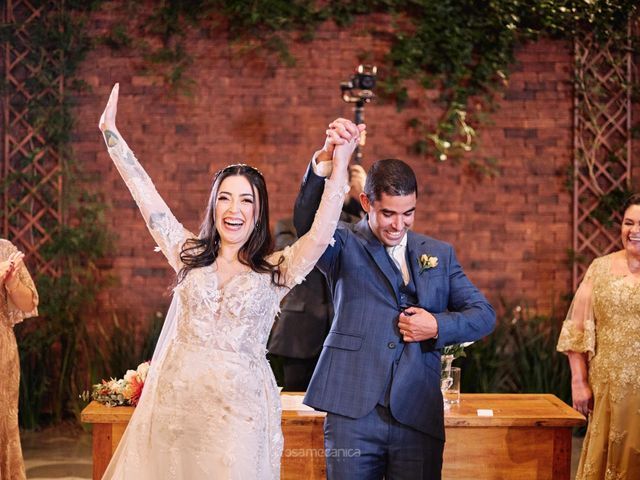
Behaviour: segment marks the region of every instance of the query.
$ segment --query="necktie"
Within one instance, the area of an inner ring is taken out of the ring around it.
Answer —
[[[392,247],[387,247],[387,250],[396,265],[400,271],[405,285],[408,284],[410,279],[407,264],[406,265],[405,251],[406,247],[403,245],[397,245]]]

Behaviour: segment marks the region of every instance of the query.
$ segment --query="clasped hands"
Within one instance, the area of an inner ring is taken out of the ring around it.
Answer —
[[[12,253],[7,260],[0,262],[0,281],[2,281],[9,290],[14,290],[18,281],[19,281],[16,273],[23,261],[24,253],[18,251]]]
[[[365,124],[361,124],[357,125],[351,121],[343,118],[339,118],[330,123],[326,131],[326,136],[324,146],[316,154],[316,163],[329,161],[333,161],[334,166],[338,168],[349,168],[351,181],[352,190],[358,190],[358,193],[363,190],[366,177],[366,173],[362,167],[358,165],[348,165],[350,159],[353,152],[358,145],[360,140],[366,134],[366,128]]]
[[[398,320],[398,327],[404,341],[407,342],[418,342],[430,339],[436,337],[438,333],[438,325],[434,315],[420,307],[410,307],[403,310],[400,314]]]

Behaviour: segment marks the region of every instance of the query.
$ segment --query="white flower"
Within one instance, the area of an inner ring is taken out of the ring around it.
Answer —
[[[126,385],[124,379],[117,380],[115,379],[111,379],[108,383],[108,387],[111,392],[116,395],[121,395]]]
[[[138,372],[134,370],[127,370],[127,371],[124,376],[124,381],[127,383],[131,383],[131,382],[135,376],[136,377],[138,374]]]
[[[430,269],[438,267],[438,258],[434,256],[427,254],[423,254],[417,259],[420,269],[420,274],[424,273],[424,271]]]
[[[150,362],[147,361],[140,364],[137,368],[137,373],[141,381],[144,382],[148,373],[148,371],[150,367]]]

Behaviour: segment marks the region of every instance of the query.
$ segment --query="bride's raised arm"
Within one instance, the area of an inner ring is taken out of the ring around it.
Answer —
[[[284,260],[280,266],[285,284],[290,288],[302,282],[306,276],[312,269],[325,251],[332,243],[334,233],[338,223],[346,195],[350,189],[348,182],[348,166],[352,154],[358,144],[360,131],[354,124],[351,132],[351,139],[335,146],[332,158],[332,169],[330,178],[326,180],[321,200],[312,225],[309,231],[297,240],[292,246],[288,247],[282,252],[276,252],[270,260],[275,264],[279,259],[283,254]]]
[[[192,236],[176,219],[162,198],[156,190],[150,178],[126,143],[116,127],[116,120],[119,86],[117,82],[112,90],[109,100],[99,122],[99,127],[103,134],[109,153],[141,212],[151,234],[173,268],[177,271],[182,267],[179,257],[180,248],[186,239]]]

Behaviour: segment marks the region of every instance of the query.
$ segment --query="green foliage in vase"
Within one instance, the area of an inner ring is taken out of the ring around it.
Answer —
[[[461,344],[456,344],[454,345],[450,345],[445,347],[442,351],[442,356],[451,356],[454,360],[461,357],[466,357],[465,346]]]

